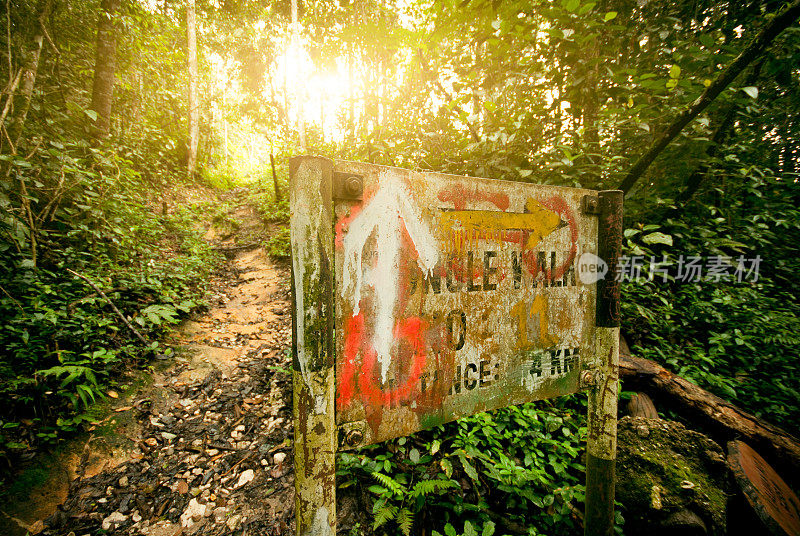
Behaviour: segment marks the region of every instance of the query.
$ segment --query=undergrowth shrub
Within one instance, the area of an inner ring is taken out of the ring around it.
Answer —
[[[636,281],[624,281],[622,287],[622,325],[635,354],[656,361],[699,385],[796,435],[800,432],[800,366],[797,361],[797,350],[800,346],[800,309],[793,280],[800,267],[800,259],[794,252],[800,236],[800,213],[792,199],[796,184],[752,174],[748,177],[739,200],[724,209],[703,204],[680,220],[671,220],[657,231],[651,226],[636,226],[626,231],[628,254],[643,256],[643,277]],[[679,256],[720,256],[729,259],[733,273],[740,257],[751,260],[760,257],[757,277],[717,279],[704,274],[698,282],[676,281],[672,276],[665,283],[657,273],[650,281],[650,257],[661,259],[664,254],[671,258],[670,274],[675,274],[675,263]],[[647,241],[646,236],[655,232],[671,237],[666,242]]]
[[[29,159],[11,162],[11,177],[26,189],[24,198],[12,181],[2,183],[0,198],[4,208],[0,222],[0,343],[4,350],[0,363],[0,457],[13,457],[15,453],[46,444],[80,428],[87,417],[86,409],[116,383],[120,371],[146,363],[148,357],[159,350],[156,341],[145,347],[120,317],[113,306],[148,340],[155,341],[165,328],[203,302],[204,282],[216,259],[193,224],[199,209],[181,208],[169,215],[156,213],[141,200],[152,198],[151,186],[124,157],[76,142],[39,149]]]
[[[479,414],[420,433],[360,449],[357,453],[340,452],[337,465],[338,493],[353,498],[368,515],[363,522],[371,524],[373,532],[390,534],[419,534],[422,526],[444,535],[465,534],[497,534],[518,533],[563,535],[580,533],[578,521],[585,490],[581,454],[586,439],[584,394],[531,403]]]
[[[268,223],[278,224],[264,244],[268,254],[277,259],[288,259],[291,255],[290,232],[288,226],[290,215],[288,192],[284,190],[282,198],[276,201],[274,193],[271,188],[262,188],[251,194],[251,199],[264,221]]]
[[[252,197],[260,214],[266,222],[275,223],[288,223],[290,215],[288,198],[282,198],[278,201],[275,201],[274,196],[271,192],[261,191]]]
[[[266,242],[266,247],[269,254],[274,257],[280,259],[285,259],[289,258],[291,254],[290,233],[290,229],[287,227],[279,227]]]

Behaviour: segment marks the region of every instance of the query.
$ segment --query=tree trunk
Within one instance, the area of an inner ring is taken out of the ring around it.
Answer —
[[[619,372],[627,387],[639,388],[670,403],[684,411],[687,417],[696,419],[715,433],[723,436],[727,439],[740,438],[764,454],[778,467],[788,472],[796,482],[800,476],[800,441],[785,431],[763,420],[710,393],[685,379],[665,369],[653,361],[629,355],[625,350],[628,346],[621,344]]]
[[[281,193],[279,187],[274,158],[274,155],[271,151],[270,156],[270,161],[272,173],[274,190],[275,202],[277,205],[281,200]]]
[[[354,81],[355,45],[351,42],[348,46],[349,53],[348,56],[348,114],[347,137],[347,144],[351,147],[355,147],[355,96]],[[354,14],[352,18],[356,18]]]
[[[478,124],[477,126],[479,129],[482,124],[483,113],[481,96],[479,92],[480,86],[477,77],[471,88],[472,98],[472,112],[476,118],[475,120]],[[473,60],[473,64],[477,71],[483,64],[482,46],[483,42],[479,40],[476,40],[474,45]]]
[[[598,121],[598,115],[600,95],[599,87],[600,71],[598,60],[600,53],[600,39],[599,35],[586,46],[584,62],[586,66],[585,79],[581,93],[582,109],[582,124],[584,131],[584,148],[587,164],[600,164],[600,147]],[[600,1],[598,9],[599,12],[606,12],[604,2]]]
[[[630,416],[635,417],[639,417],[651,419],[659,419],[658,413],[652,400],[647,394],[639,392],[634,392],[631,397],[627,405],[627,409]]]
[[[116,62],[116,40],[115,21],[116,13],[119,7],[119,0],[101,0],[101,11],[98,19],[96,53],[91,108],[98,115],[94,121],[93,135],[98,138],[104,138],[108,136],[110,130]]]
[[[197,93],[197,88],[198,70],[196,48],[195,7],[195,0],[187,0],[186,16],[187,28],[187,56],[189,75],[189,112],[188,116],[189,122],[189,138],[187,146],[187,174],[190,181],[195,174],[197,161],[197,151],[199,139],[199,111]]]
[[[33,24],[32,39],[23,43],[20,53],[21,72],[18,97],[14,112],[11,117],[7,131],[8,138],[14,146],[10,150],[16,153],[16,148],[21,138],[22,131],[30,106],[38,70],[40,56],[44,40],[44,23],[49,18],[52,7],[52,0],[40,0],[37,11],[39,17]]]
[[[292,81],[295,89],[295,100],[297,112],[298,129],[300,146],[303,152],[306,152],[307,145],[305,127],[304,107],[305,103],[305,81],[298,78]],[[299,61],[300,49],[299,29],[298,14],[298,7],[297,0],[291,0],[292,32],[291,31],[292,48]]]

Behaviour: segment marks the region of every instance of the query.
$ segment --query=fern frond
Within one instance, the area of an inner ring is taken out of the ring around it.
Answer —
[[[382,473],[375,472],[371,474],[376,478],[376,480],[386,488],[390,490],[394,493],[398,495],[402,496],[404,490],[402,486],[395,480],[389,476]]]
[[[373,524],[373,531],[389,521],[396,518],[398,513],[398,507],[393,505],[387,504],[379,509],[375,514],[375,518]]]
[[[410,536],[410,534],[414,519],[414,513],[406,508],[402,508],[398,513],[396,517],[396,521],[404,536]]]
[[[457,485],[453,480],[423,480],[416,483],[409,495],[413,498],[421,496],[426,496],[435,492],[439,492],[448,488],[456,487]]]

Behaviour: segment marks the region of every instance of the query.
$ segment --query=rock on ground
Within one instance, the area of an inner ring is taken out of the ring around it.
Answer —
[[[730,484],[724,455],[720,446],[703,434],[690,430],[680,423],[667,420],[625,417],[619,421],[617,465],[617,499],[624,506],[625,532],[626,536],[669,534],[688,536],[695,534],[725,535],[725,511]]]

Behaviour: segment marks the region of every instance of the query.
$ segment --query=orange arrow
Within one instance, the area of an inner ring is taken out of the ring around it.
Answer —
[[[524,213],[505,212],[482,210],[467,210],[447,211],[442,213],[439,218],[440,228],[444,237],[451,237],[453,249],[461,250],[467,242],[477,239],[504,240],[504,234],[513,231],[523,231],[529,234],[524,247],[531,250],[545,237],[557,229],[566,225],[557,214],[548,209],[532,198],[527,199]]]

